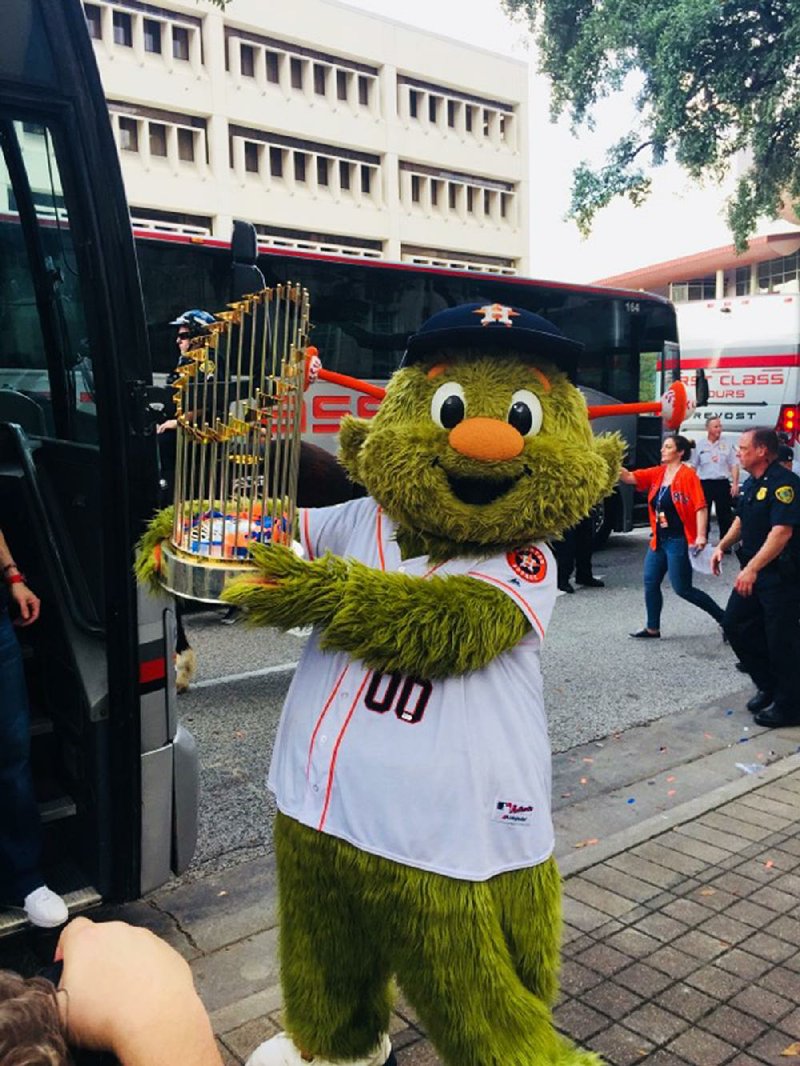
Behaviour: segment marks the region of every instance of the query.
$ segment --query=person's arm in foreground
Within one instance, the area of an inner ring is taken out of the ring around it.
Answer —
[[[40,600],[27,586],[16,564],[1,529],[0,531],[0,581],[7,584],[11,596],[16,603],[19,611],[15,624],[22,626],[30,625],[38,619],[40,610]]]
[[[55,957],[64,961],[58,999],[69,1042],[81,1047],[112,1052],[123,1066],[221,1066],[221,1059],[206,1011],[196,992],[188,963],[172,948],[149,931],[120,922],[96,923],[78,917],[63,929]]]
[[[711,564],[713,573],[719,575],[723,555],[725,550],[732,547],[741,537],[741,520],[737,515],[725,536],[718,543],[712,556]]]

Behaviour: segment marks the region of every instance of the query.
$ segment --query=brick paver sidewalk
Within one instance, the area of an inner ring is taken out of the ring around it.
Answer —
[[[575,1040],[603,1055],[610,1066],[760,1066],[800,1062],[800,772],[796,769],[644,841],[627,847],[566,878],[564,906],[565,936],[561,999],[556,1013],[559,1026]],[[441,1066],[412,1012],[401,1001],[393,1018],[392,1037],[400,1066]],[[240,1063],[256,1042],[280,1025],[278,1009],[263,1018],[221,1036],[227,1062]]]

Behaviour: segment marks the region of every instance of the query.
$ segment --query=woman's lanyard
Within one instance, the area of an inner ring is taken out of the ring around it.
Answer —
[[[655,497],[654,504],[658,526],[663,529],[668,528],[669,524],[668,518],[664,508],[664,501],[671,490],[671,483],[665,485],[663,481]]]

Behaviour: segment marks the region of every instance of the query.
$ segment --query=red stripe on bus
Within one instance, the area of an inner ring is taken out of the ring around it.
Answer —
[[[166,678],[166,659],[163,657],[142,662],[139,664],[139,684],[145,684]]]
[[[682,354],[680,363],[681,370],[690,369],[697,369],[712,370],[730,368],[741,369],[748,368],[785,367],[800,367],[800,354],[796,353],[769,355],[757,355],[743,354],[739,356],[722,356],[718,358],[709,357],[699,358],[685,358]],[[662,369],[659,362],[657,369]]]

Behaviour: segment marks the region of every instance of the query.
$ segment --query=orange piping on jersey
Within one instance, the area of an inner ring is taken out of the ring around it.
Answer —
[[[379,505],[377,512],[376,519],[376,535],[378,552],[381,571],[385,571],[386,567],[383,547],[382,528],[382,509]]]
[[[331,797],[336,762],[338,755],[338,751],[346,731],[352,718],[364,688],[372,672],[368,670],[365,675],[348,712],[347,716],[338,734],[333,750],[329,766],[328,778],[324,806],[317,829],[322,832],[326,819]]]
[[[306,779],[309,775],[311,762],[315,740],[318,732],[333,700],[349,668],[349,662],[344,668],[337,679],[325,703],[316,723],[309,742],[308,754],[306,772]]]
[[[548,378],[546,376],[542,371],[535,367],[529,367],[531,372],[542,385],[546,393],[551,392],[551,385]]]
[[[519,593],[511,586],[491,575],[481,573],[480,571],[469,571],[467,575],[486,581],[498,587],[511,594],[520,604],[525,615],[532,623],[534,627],[538,632],[542,641],[544,640],[545,631],[541,622],[535,612]]]
[[[429,577],[437,571],[437,570],[444,565],[443,561],[432,566],[422,577],[423,581]]]
[[[311,542],[309,526],[309,512],[308,508],[304,508],[302,513],[303,515],[303,531],[309,555],[309,561],[314,561],[314,557],[313,548]]]

